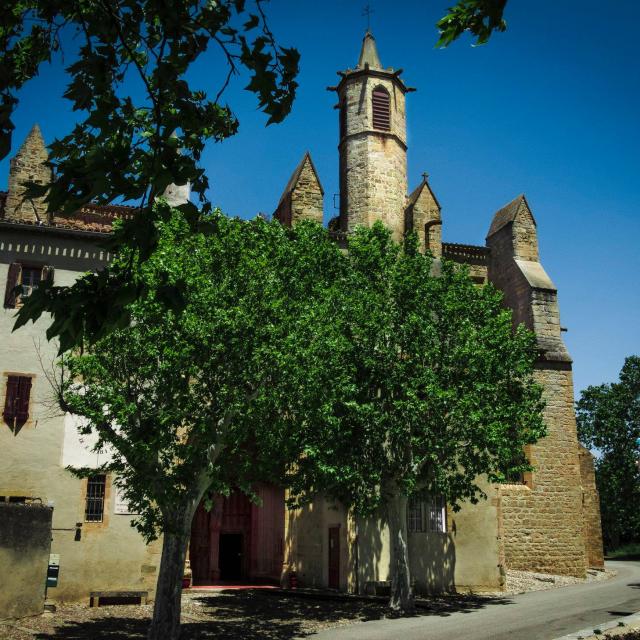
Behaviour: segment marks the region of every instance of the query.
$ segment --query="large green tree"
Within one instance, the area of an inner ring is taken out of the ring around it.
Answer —
[[[138,207],[137,214],[120,226],[108,242],[112,251],[124,249],[142,262],[153,252],[158,240],[158,214],[152,203],[171,184],[190,184],[200,203],[185,203],[181,208],[193,231],[204,225],[211,208],[206,196],[209,182],[199,162],[205,144],[210,140],[221,141],[237,132],[238,120],[223,98],[231,77],[243,69],[250,77],[246,88],[255,93],[269,123],[281,121],[288,114],[295,96],[299,54],[295,49],[278,46],[267,23],[261,0],[5,0],[0,7],[0,159],[9,153],[11,146],[12,118],[22,86],[39,72],[44,63],[63,56],[69,82],[61,90],[77,114],[77,121],[68,134],[50,145],[50,162],[55,172],[52,186],[31,184],[26,197],[46,195],[50,212],[73,212],[88,202],[106,203],[125,201]],[[122,309],[132,296],[145,293],[132,268],[114,275],[108,268],[78,284],[63,288],[41,287],[19,311],[20,323],[48,311],[54,318],[48,335],[58,337],[62,350],[100,337],[118,324]],[[206,52],[209,57],[206,78],[191,72]]]
[[[232,220],[214,212],[208,219],[218,231],[211,236],[192,232],[181,214],[159,201],[156,213],[160,218],[158,248],[148,260],[136,266],[146,291],[124,307],[127,327],[117,329],[81,353],[64,356],[59,396],[62,408],[82,418],[81,432],[97,434],[96,450],[106,447],[113,454],[101,471],[113,474],[135,513],[139,513],[136,525],[148,541],[163,534],[162,554],[149,639],[173,639],[179,636],[181,580],[193,514],[206,493],[239,487],[250,493],[251,481],[282,478],[285,467],[299,456],[291,433],[300,415],[322,414],[322,389],[329,384],[323,362],[330,353],[322,336],[330,322],[331,307],[323,303],[342,269],[342,254],[319,226],[307,224],[290,233],[276,222]],[[182,303],[174,310],[167,310],[164,300],[167,288],[174,289],[179,281]],[[123,252],[111,265],[114,274],[129,267],[129,255]],[[81,476],[97,473],[95,468],[75,470]]]
[[[65,67],[69,80],[63,91],[79,118],[69,133],[50,145],[50,162],[55,171],[52,187],[30,184],[25,197],[46,196],[50,212],[73,212],[86,203],[128,202],[139,207],[138,213],[120,227],[107,244],[113,252],[124,248],[145,260],[153,251],[158,240],[157,217],[152,202],[170,184],[191,184],[200,201],[199,206],[187,202],[182,208],[194,231],[206,223],[208,177],[198,162],[207,141],[221,141],[237,132],[238,120],[222,97],[233,75],[244,69],[250,77],[246,88],[256,94],[259,106],[268,116],[268,123],[281,121],[289,112],[296,94],[299,54],[294,48],[280,47],[267,23],[262,0],[7,0],[0,5],[0,160],[11,151],[12,119],[22,87],[47,63],[57,58],[71,62]],[[119,325],[122,310],[133,295],[142,295],[144,284],[131,269],[114,276],[108,268],[77,285],[61,288],[40,287],[20,310],[17,327],[48,312],[53,319],[47,335],[59,339],[61,351],[101,337]],[[459,0],[438,23],[440,34],[439,46],[446,46],[466,31],[476,36],[478,44],[486,42],[493,31],[507,28],[502,16],[507,0]],[[213,49],[219,57],[210,59],[206,81],[197,83],[191,71],[204,53]],[[179,304],[179,296],[169,295],[165,304]]]
[[[615,548],[622,542],[637,541],[640,537],[640,356],[626,357],[618,382],[586,387],[576,405],[579,439],[586,446],[595,450],[596,485],[599,491],[604,541],[607,548]]]
[[[349,241],[348,270],[340,290],[334,322],[337,334],[331,364],[341,362],[340,386],[334,388],[330,414],[316,424],[301,424],[298,434],[305,453],[291,473],[293,492],[301,502],[318,491],[327,491],[361,514],[383,513],[389,525],[391,546],[391,608],[405,613],[414,610],[407,547],[407,505],[409,498],[422,494],[443,495],[456,509],[464,499],[474,503],[484,496],[479,480],[503,481],[506,475],[530,468],[522,450],[545,434],[541,413],[541,390],[531,378],[536,354],[534,335],[522,326],[513,331],[511,312],[503,309],[501,296],[492,286],[476,287],[465,271],[448,262],[437,263],[418,251],[416,236],[410,236],[402,247],[393,243],[384,227],[379,222],[371,229],[359,228]]]

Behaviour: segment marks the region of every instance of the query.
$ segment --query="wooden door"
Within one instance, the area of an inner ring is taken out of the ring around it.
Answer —
[[[329,564],[328,579],[328,587],[334,589],[339,589],[340,585],[340,526],[334,526],[329,528],[329,539],[328,560]]]

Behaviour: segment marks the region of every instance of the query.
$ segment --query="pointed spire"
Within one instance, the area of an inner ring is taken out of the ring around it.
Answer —
[[[357,67],[362,68],[368,67],[374,69],[383,69],[378,54],[375,39],[370,31],[368,29],[364,37]]]
[[[17,155],[23,154],[26,151],[36,149],[46,151],[46,147],[42,133],[38,123],[35,123],[26,137],[18,151]]]

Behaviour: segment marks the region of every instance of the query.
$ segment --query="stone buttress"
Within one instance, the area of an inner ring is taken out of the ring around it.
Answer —
[[[544,417],[548,435],[527,449],[528,456],[535,470],[525,476],[524,483],[499,486],[501,530],[505,566],[510,569],[583,576],[588,565],[603,566],[593,553],[588,561],[583,507],[584,495],[593,495],[594,486],[583,486],[576,429],[571,359],[562,338],[556,288],[540,263],[535,221],[525,197],[521,195],[496,213],[487,236],[489,252],[488,280],[503,291],[505,304],[513,310],[514,325],[522,323],[536,333],[539,353],[535,369],[535,379],[542,387],[545,404]]]

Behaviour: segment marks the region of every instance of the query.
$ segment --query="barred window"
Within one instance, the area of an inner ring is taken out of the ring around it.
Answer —
[[[85,513],[85,522],[102,522],[104,513],[104,503],[106,484],[106,475],[100,474],[88,478],[87,485]]]
[[[390,130],[390,96],[388,91],[383,86],[377,86],[372,93],[372,104],[373,126],[376,129],[388,131]]]
[[[408,524],[408,530],[411,532],[446,532],[446,502],[443,496],[433,496],[426,494],[412,497],[409,501],[407,512]]]

